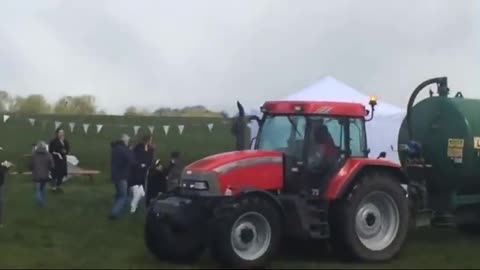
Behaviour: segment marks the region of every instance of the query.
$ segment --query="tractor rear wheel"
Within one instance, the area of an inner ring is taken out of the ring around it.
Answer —
[[[232,268],[241,268],[243,269],[265,267],[276,252],[281,238],[281,220],[278,210],[269,201],[257,196],[246,196],[231,204],[221,206],[217,211],[213,226],[211,253],[212,251],[212,257],[224,267]]]
[[[389,260],[396,256],[400,251],[407,236],[409,228],[409,205],[405,190],[401,186],[398,179],[387,173],[372,173],[365,176],[358,181],[347,197],[334,206],[334,213],[335,217],[332,228],[333,238],[333,245],[337,250],[350,258],[366,261],[384,261]]]

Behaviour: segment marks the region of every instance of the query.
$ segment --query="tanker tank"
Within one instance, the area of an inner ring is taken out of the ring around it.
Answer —
[[[398,141],[399,156],[402,166],[413,181],[420,184],[423,180],[429,198],[427,203],[430,208],[438,212],[453,211],[463,205],[480,204],[480,100],[464,98],[461,92],[451,95],[447,83],[447,77],[441,77],[426,81],[417,87],[410,98],[407,108],[407,114],[401,125]],[[430,96],[414,104],[416,98],[420,91],[428,85],[437,84],[437,96],[430,89]]]

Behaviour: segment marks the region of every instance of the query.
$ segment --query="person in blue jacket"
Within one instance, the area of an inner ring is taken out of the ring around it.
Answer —
[[[111,179],[116,191],[113,204],[109,218],[113,220],[118,218],[121,214],[128,201],[128,183],[127,183],[130,172],[131,167],[136,166],[145,166],[144,164],[140,165],[135,161],[132,150],[129,148],[129,144],[130,138],[127,134],[123,134],[120,140],[111,143],[112,150],[111,151]]]

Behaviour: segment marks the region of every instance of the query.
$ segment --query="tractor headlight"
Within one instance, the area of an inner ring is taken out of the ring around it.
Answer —
[[[208,182],[204,181],[194,180],[183,180],[182,183],[181,187],[185,189],[198,190],[208,190],[209,188]]]

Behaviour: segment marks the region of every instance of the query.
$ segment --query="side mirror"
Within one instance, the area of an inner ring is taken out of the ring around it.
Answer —
[[[378,159],[382,159],[386,158],[386,152],[382,151],[377,158]]]

